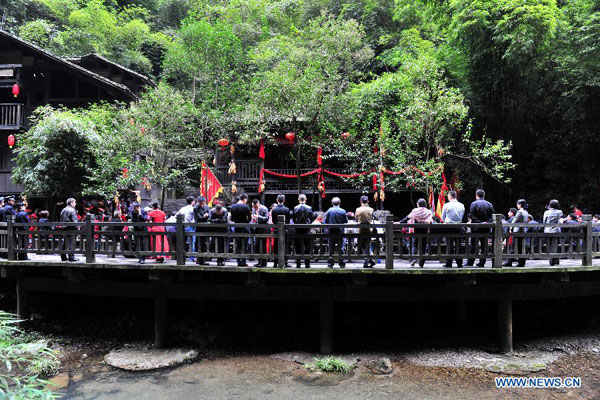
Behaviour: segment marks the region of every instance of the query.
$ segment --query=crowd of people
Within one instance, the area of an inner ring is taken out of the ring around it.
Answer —
[[[207,253],[220,254],[227,253],[231,244],[239,266],[248,266],[245,254],[257,256],[256,267],[266,267],[268,259],[272,259],[273,267],[279,267],[279,241],[272,238],[273,226],[281,215],[285,223],[287,232],[294,233],[294,240],[282,251],[288,256],[293,255],[298,269],[302,264],[309,269],[314,246],[311,234],[324,233],[327,240],[327,266],[333,268],[335,259],[341,268],[345,267],[344,255],[349,253],[347,246],[354,246],[356,254],[364,256],[363,268],[371,268],[376,264],[373,254],[380,244],[373,233],[377,229],[364,226],[378,222],[367,196],[361,196],[354,213],[342,209],[340,197],[334,197],[327,212],[315,212],[307,203],[306,195],[300,193],[297,205],[289,209],[284,195],[278,195],[275,203],[268,207],[242,193],[234,204],[225,207],[217,198],[210,208],[205,197],[188,196],[184,207],[167,215],[156,202],[145,208],[135,201],[126,206],[122,205],[110,216],[99,203],[83,205],[84,215],[77,212],[76,199],[68,198],[58,220],[67,224],[59,228],[65,230],[77,230],[75,222],[82,221],[87,213],[102,222],[128,222],[130,226],[123,227],[135,239],[129,250],[139,253],[138,263],[145,263],[148,252],[163,254],[152,257],[158,262],[163,262],[175,240],[174,235],[161,235],[161,232],[174,231],[178,215],[182,216],[186,232],[196,232],[185,236],[185,250],[199,256],[190,258],[200,265],[206,265],[210,260],[202,255]],[[456,191],[449,191],[440,217],[436,216],[423,198],[417,200],[416,207],[396,224],[419,224],[411,228],[404,227],[405,232],[419,234],[405,239],[404,245],[414,257],[410,262],[412,266],[424,266],[430,241],[425,234],[434,230],[427,224],[445,224],[443,232],[450,234],[464,233],[468,230],[473,233],[490,233],[492,228],[476,226],[481,223],[491,223],[495,208],[485,197],[485,191],[478,189],[468,209],[460,202]],[[480,253],[478,267],[485,267],[486,256],[483,249],[490,248],[489,235],[481,235],[470,240],[459,235],[447,236],[448,255],[445,266],[450,268],[454,259],[458,268],[462,267],[463,261],[460,255],[468,251],[471,256],[467,261],[467,266],[472,266]],[[549,225],[542,229],[547,233],[566,231],[577,232],[583,213],[574,205],[566,215],[561,209],[558,201],[553,199],[549,203],[540,222]],[[13,214],[17,223],[48,222],[49,212],[45,210],[28,210],[24,202],[17,202],[14,196],[0,199],[0,221],[5,221]],[[504,245],[513,257],[504,260],[504,267],[517,262],[518,266],[524,266],[527,258],[518,256],[533,244],[530,239],[519,235],[509,236]],[[519,199],[503,219],[504,224],[537,224],[524,199]],[[62,261],[78,261],[74,256],[74,235],[61,235],[59,239]],[[27,259],[28,235],[20,234],[19,245],[18,259]],[[504,228],[505,234],[534,231],[540,228],[511,225]],[[558,238],[554,237],[548,241],[548,251],[555,254],[559,251]],[[217,257],[217,266],[225,265],[225,257]],[[558,258],[551,258],[550,265],[559,264]],[[594,214],[592,222],[600,222],[600,216]],[[35,228],[19,225],[20,230]],[[347,233],[355,233],[352,239],[348,239]],[[118,238],[114,238],[113,245],[117,246]],[[446,225],[460,224],[454,228]],[[353,224],[363,225],[354,229]],[[141,232],[156,232],[150,235]],[[600,231],[600,225],[593,229]]]

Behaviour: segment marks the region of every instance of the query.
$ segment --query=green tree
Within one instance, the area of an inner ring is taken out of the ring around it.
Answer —
[[[208,131],[202,128],[203,124],[192,102],[187,99],[181,94],[165,83],[161,83],[156,89],[146,92],[139,101],[129,112],[137,130],[144,131],[144,146],[138,147],[138,153],[141,159],[146,165],[146,176],[153,182],[159,184],[162,189],[162,201],[164,202],[167,188],[177,185],[185,187],[198,187],[198,173],[202,160],[212,159],[212,153],[207,149]]]
[[[49,46],[51,40],[51,36],[56,29],[54,25],[50,22],[46,20],[41,19],[37,19],[28,22],[24,24],[20,27],[18,31],[18,35],[23,39],[44,48]]]
[[[213,109],[221,109],[237,98],[237,85],[240,79],[240,68],[244,63],[244,56],[240,40],[233,32],[230,26],[220,21],[216,21],[212,23],[205,19],[197,20],[192,18],[185,20],[174,41],[167,50],[164,63],[165,75],[173,79],[182,79],[184,84],[192,84],[191,97],[193,102],[199,101],[208,105]]]
[[[93,127],[89,122],[77,118],[69,111],[56,111],[49,107],[38,110],[32,128],[20,136],[17,149],[16,166],[13,170],[12,178],[14,182],[24,186],[24,193],[30,196],[47,197],[51,199],[64,198],[82,193],[83,188],[89,181],[89,171],[97,165],[94,150],[100,140]]]
[[[301,147],[309,143],[309,137],[329,133],[328,129],[339,116],[338,110],[342,109],[342,96],[350,87],[352,83],[360,79],[373,55],[372,51],[365,43],[363,30],[357,22],[352,20],[345,21],[327,16],[322,16],[315,19],[302,31],[286,36],[279,36],[261,43],[252,54],[252,62],[257,71],[253,79],[251,92],[252,102],[249,111],[259,116],[263,123],[256,125],[260,128],[276,126],[280,129],[290,130],[296,133],[296,166],[299,171],[301,165]],[[253,129],[244,133],[243,139],[253,141],[268,134],[264,131]]]
[[[344,161],[356,171],[376,169],[382,166],[391,170],[406,170],[405,174],[399,178],[391,178],[389,187],[393,190],[399,190],[405,185],[423,191],[441,185],[441,173],[445,165],[465,161],[474,164],[490,177],[500,181],[509,181],[505,173],[513,168],[509,155],[510,145],[501,140],[494,142],[484,136],[476,140],[472,134],[468,108],[462,94],[458,89],[449,86],[432,54],[433,44],[418,40],[417,31],[405,37],[412,47],[404,46],[405,52],[397,52],[392,60],[398,69],[394,72],[385,73],[371,81],[357,85],[348,97],[347,104],[355,119],[351,130],[354,135],[348,140],[338,138],[329,147],[330,155]],[[373,153],[374,148],[380,149],[377,154]]]

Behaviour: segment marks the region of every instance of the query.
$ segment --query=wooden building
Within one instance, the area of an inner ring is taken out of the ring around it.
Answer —
[[[146,77],[95,54],[89,54],[79,58],[65,59],[55,55],[4,31],[0,30],[0,195],[17,194],[21,192],[21,187],[12,183],[11,178],[13,164],[12,152],[7,143],[9,134],[17,135],[28,128],[28,117],[36,107],[44,105],[75,107],[85,106],[98,101],[112,101],[131,102],[137,100],[139,92],[146,86],[154,86],[151,80]]]

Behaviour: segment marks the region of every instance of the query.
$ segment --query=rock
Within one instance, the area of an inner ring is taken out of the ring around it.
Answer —
[[[67,388],[69,383],[69,376],[67,372],[63,372],[49,379],[50,384],[48,385],[48,389],[53,390],[58,390]]]
[[[163,350],[149,349],[131,349],[121,349],[113,350],[104,357],[105,362],[109,365],[121,369],[131,371],[144,371],[174,366],[194,360],[198,357],[198,352],[194,350],[184,349],[167,349]]]
[[[377,361],[376,369],[382,373],[384,374],[388,374],[392,372],[393,368],[392,369],[392,364],[390,359],[386,357],[384,357]]]
[[[381,358],[376,360],[371,360],[365,363],[365,367],[372,373],[376,375],[385,375],[390,374],[393,370],[392,364],[390,359],[386,357]]]
[[[74,382],[78,382],[82,380],[83,378],[83,374],[79,373],[80,374],[76,374],[72,376],[71,381]]]

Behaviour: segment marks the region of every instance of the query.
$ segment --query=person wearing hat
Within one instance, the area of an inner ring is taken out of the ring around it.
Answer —
[[[28,260],[27,254],[27,250],[29,242],[29,235],[25,233],[28,231],[29,227],[27,226],[18,226],[14,230],[21,233],[17,233],[18,242],[17,259],[20,260]],[[31,222],[28,214],[25,209],[25,203],[18,203],[15,205],[16,209],[15,223],[29,224]]]
[[[0,222],[6,222],[6,217],[4,209],[5,203],[5,198],[1,196],[0,197]]]
[[[6,205],[4,206],[4,210],[5,218],[6,218],[11,215],[16,215],[16,212],[14,208],[15,204],[15,197],[13,196],[9,196],[5,198]]]
[[[135,234],[135,232],[146,232],[148,229],[144,226],[138,225],[133,227],[133,228],[137,253],[147,251],[147,241],[148,237],[140,234]],[[141,204],[138,202],[134,202],[132,205],[131,222],[136,223],[143,223],[147,222],[148,218],[147,214],[143,212],[141,208]],[[138,255],[138,264],[145,264],[146,255]]]
[[[75,262],[79,260],[74,257],[73,249],[73,245],[75,236],[74,234],[65,234],[61,237],[61,250],[66,250],[67,252],[61,255],[61,260],[64,261]],[[74,222],[78,222],[78,218],[77,213],[75,209],[76,205],[76,200],[73,198],[68,198],[66,201],[66,206],[61,210],[60,217],[60,222],[70,223]],[[75,226],[66,226],[61,229],[67,231],[74,231],[78,228]]]

